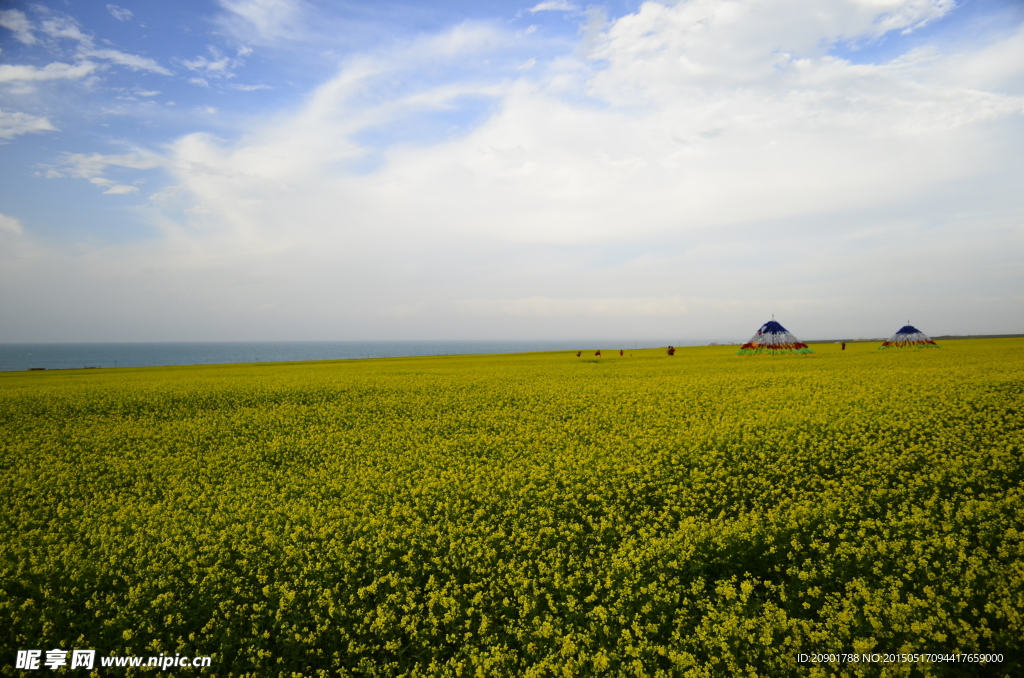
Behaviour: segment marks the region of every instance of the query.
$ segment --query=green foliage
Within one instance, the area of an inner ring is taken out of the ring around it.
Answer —
[[[1024,460],[1024,340],[947,341],[942,351],[879,352],[874,345],[816,346],[816,355],[755,361],[734,356],[729,346],[638,352],[585,361],[571,353],[0,374],[0,643],[4,648],[3,675],[13,675],[14,649],[95,648],[103,655],[213,654],[212,673],[222,676],[664,676],[1021,675],[1024,644]],[[998,667],[932,664],[797,664],[799,652],[997,652],[1007,660]]]

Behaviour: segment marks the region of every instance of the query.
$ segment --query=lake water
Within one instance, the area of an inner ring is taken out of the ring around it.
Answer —
[[[307,361],[417,356],[514,353],[564,350],[568,351],[601,349],[610,350],[664,346],[673,342],[597,340],[467,341],[349,341],[327,342],[207,342],[143,343],[80,343],[0,344],[0,371],[19,371],[33,368],[66,369],[212,364]],[[673,345],[688,345],[680,342]]]

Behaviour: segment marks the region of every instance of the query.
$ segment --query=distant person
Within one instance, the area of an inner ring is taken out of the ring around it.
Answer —
[[[621,358],[624,354],[624,351],[620,349],[620,356]]]
[[[602,351],[598,350],[595,352],[595,356],[597,357],[601,357],[601,352]]]
[[[576,357],[581,357],[581,351],[579,351],[576,353]]]
[[[841,350],[845,351],[846,347],[846,343],[844,341],[841,345]]]
[[[675,352],[675,348],[673,346],[669,346],[667,350],[667,354],[670,356],[674,356]]]

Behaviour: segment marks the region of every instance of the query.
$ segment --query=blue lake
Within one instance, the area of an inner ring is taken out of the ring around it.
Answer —
[[[568,351],[601,349],[610,350],[667,346],[672,341],[560,340],[479,341],[453,340],[449,341],[347,341],[325,342],[185,342],[163,343],[76,343],[0,344],[0,371],[19,371],[33,368],[66,369],[184,365],[360,359],[390,357],[510,353],[564,350]],[[676,346],[693,345],[677,341]]]

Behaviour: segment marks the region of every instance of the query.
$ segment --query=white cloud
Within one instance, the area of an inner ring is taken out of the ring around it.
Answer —
[[[910,309],[933,334],[956,330],[960,318],[1000,331],[1019,331],[1024,311],[1024,281],[1018,260],[1024,244],[1020,159],[1024,153],[1024,62],[1005,63],[1019,52],[1020,33],[947,53],[927,46],[886,63],[854,64],[828,54],[837,43],[875,40],[882,30],[909,30],[949,13],[949,2],[838,0],[811,11],[797,0],[693,1],[670,6],[647,2],[637,12],[590,31],[592,61],[568,55],[490,77],[475,72],[460,79],[437,78],[440,64],[487,60],[518,37],[492,26],[468,24],[371,56],[351,59],[295,111],[249,129],[230,142],[202,133],[180,137],[160,157],[144,154],[68,156],[60,172],[115,188],[113,167],[164,167],[174,182],[151,214],[164,236],[159,245],[114,257],[171,271],[153,289],[167,289],[151,320],[169,332],[201,315],[211,337],[237,338],[275,327],[296,328],[290,337],[559,336],[677,336],[681,326],[715,328],[712,338],[745,339],[773,312],[805,339],[847,333],[888,334]],[[442,114],[458,115],[460,102],[475,97],[494,102],[489,113],[462,132],[388,137],[389,124],[407,131]],[[255,311],[245,301],[257,297],[277,311]]]
[[[81,52],[82,56],[106,60],[119,65],[126,66],[134,70],[142,70],[156,73],[164,75],[172,75],[170,71],[151,58],[126,53],[112,49],[88,49]]]
[[[878,2],[878,0],[861,0],[856,3],[862,11],[872,12],[877,11],[879,7],[891,7],[893,11],[880,13],[875,19],[873,25],[875,35],[880,36],[889,31],[898,30],[907,33],[924,26],[931,22],[941,18],[957,7],[955,0],[918,0],[913,2],[897,1]]]
[[[528,10],[529,12],[534,13],[542,11],[558,11],[569,12],[578,10],[578,6],[563,0],[555,0],[551,1],[541,2]]]
[[[399,49],[387,56],[386,62],[390,65],[407,64],[422,59],[433,61],[440,59],[459,57],[467,57],[472,54],[487,51],[497,50],[513,42],[514,37],[488,24],[473,22],[464,22],[446,31],[416,40],[405,50]]]
[[[113,17],[119,21],[123,22],[130,21],[134,14],[129,10],[109,3],[106,8]]]
[[[20,112],[5,112],[0,109],[0,139],[10,139],[23,134],[50,131],[58,131],[47,118],[34,116]]]
[[[14,9],[8,10],[0,11],[0,26],[8,29],[14,32],[15,38],[20,42],[27,45],[35,44],[37,41],[32,31],[32,25],[23,12]]]
[[[969,83],[977,89],[995,91],[1020,92],[1024,91],[1024,25],[1022,25],[1006,39],[986,45],[972,52],[960,55],[958,59],[949,64],[948,76],[950,84]]]
[[[61,158],[61,165],[65,168],[58,176],[70,176],[80,178],[91,178],[101,176],[108,166],[136,169],[151,169],[161,166],[165,160],[158,155],[148,151],[139,150],[131,153],[121,154],[102,154],[98,153],[86,154],[66,153]]]
[[[239,91],[251,92],[249,91],[269,90],[274,89],[270,86],[266,85],[245,85],[238,84],[230,86],[231,88]]]
[[[40,81],[66,79],[81,79],[93,73],[98,66],[93,62],[85,61],[74,65],[57,62],[52,63],[42,68],[29,65],[0,64],[0,83],[23,81]]]
[[[21,235],[25,232],[19,219],[4,214],[0,214],[0,232],[16,235]]]
[[[243,66],[244,62],[241,58],[232,58],[222,54],[215,46],[209,46],[208,51],[210,56],[200,55],[192,59],[186,59],[177,61],[184,67],[201,75],[201,77],[189,78],[190,83],[204,87],[210,87],[210,80],[229,79],[236,77],[233,69]],[[240,87],[233,87],[233,89],[240,89]],[[251,53],[250,49],[247,53]]]
[[[106,189],[104,194],[120,195],[138,193],[139,189],[135,186],[125,185],[106,176],[109,167],[138,170],[149,170],[163,166],[166,160],[159,155],[145,150],[136,150],[130,153],[118,154],[102,154],[98,153],[86,154],[65,153],[61,156],[59,166],[50,168],[46,174],[47,178],[61,178],[68,177],[88,180],[92,184]]]
[[[649,81],[645,94],[657,97],[653,85],[676,97],[689,86],[713,88],[753,82],[765,84],[778,80],[778,71],[802,59],[820,59],[837,43],[875,39],[890,30],[916,27],[942,17],[955,6],[948,0],[837,0],[809,13],[801,0],[776,0],[772,2],[720,2],[716,0],[697,0],[672,6],[647,2],[638,11],[615,22],[595,56],[609,60],[613,66],[600,80],[610,81],[607,93],[618,92],[618,97],[635,95],[637,86]]]
[[[72,17],[64,16],[52,16],[40,23],[40,28],[44,34],[57,40],[71,40],[78,43],[77,56],[81,59],[97,59],[128,67],[134,70],[142,70],[170,76],[170,72],[153,59],[108,48],[99,49],[95,48],[93,37],[83,32],[76,21]]]
[[[233,63],[231,58],[220,54],[214,47],[209,47],[214,59],[209,59],[201,55],[191,60],[182,60],[181,63],[190,70],[197,71],[204,71],[208,74],[224,73],[232,67]]]
[[[607,14],[603,7],[597,6],[592,6],[587,9],[587,21],[581,30],[583,37],[579,49],[579,53],[582,57],[587,58],[591,57],[597,45],[600,41],[607,22]]]
[[[777,218],[851,206],[873,192],[879,201],[978,169],[966,138],[932,136],[1019,114],[1022,100],[1017,96],[931,82],[955,60],[860,67],[819,54],[804,59],[777,54],[790,32],[788,14],[771,23],[779,32],[731,63],[715,64],[720,43],[749,37],[745,22],[720,20],[719,35],[688,43],[679,37],[694,29],[691,4],[670,8],[646,4],[638,13],[615,23],[600,48],[609,68],[592,72],[547,71],[548,83],[524,81],[501,89],[502,112],[470,137],[437,146],[393,150],[371,188],[382,205],[419,204],[449,215],[448,228],[477,230],[469,224],[486,224],[505,238],[567,241],[583,236],[615,237],[627,221],[631,232],[673,230],[684,224],[727,224],[763,217]],[[237,149],[205,148],[228,165],[270,154],[287,158],[282,165],[312,172],[335,156],[353,152],[345,137],[380,114],[351,108],[346,96],[374,75],[360,63],[322,87],[291,132],[301,139],[314,134],[328,143],[286,146],[253,138]],[[880,14],[861,13],[862,3],[852,3],[855,31],[838,17],[825,17],[792,41],[817,52],[821,39],[874,33]],[[566,81],[613,106],[607,110],[577,107],[544,91]],[[448,55],[480,47],[463,29],[430,39],[433,54]],[[922,10],[915,14],[890,5],[881,7],[901,26],[915,25],[930,15]],[[938,156],[960,152],[968,163],[935,163]],[[336,182],[354,187],[368,180],[338,176]],[[712,83],[701,70],[704,66],[722,71]],[[469,194],[456,177],[463,177],[475,187]],[[399,207],[392,219],[403,220]]]
[[[975,90],[970,79],[950,82],[950,69],[962,55],[918,54],[886,64],[856,65],[826,55],[830,42],[875,37],[881,23],[901,30],[942,15],[944,3],[871,7],[863,3],[839,3],[809,18],[800,3],[694,3],[667,7],[649,4],[595,36],[595,53],[606,65],[594,68],[572,60],[550,63],[534,76],[500,85],[473,83],[408,92],[382,106],[365,107],[358,94],[378,78],[392,79],[389,69],[411,67],[405,60],[352,62],[337,78],[321,87],[303,112],[232,147],[198,135],[174,145],[171,170],[196,201],[195,216],[210,228],[271,247],[372,250],[371,242],[450,243],[446,266],[458,267],[457,242],[501,241],[527,247],[616,246],[669,237],[722,243],[721,268],[747,285],[756,284],[761,252],[782,247],[777,256],[801,259],[800,238],[816,238],[820,247],[862,223],[855,217],[902,203],[930,205],[953,184],[967,182],[1011,161],[1021,135],[1007,139],[1001,121],[1019,120],[1023,102],[1019,93]],[[611,317],[707,312],[696,294],[661,296],[631,282],[625,263],[609,267],[625,295],[586,294],[553,295],[542,288],[559,279],[558,265],[537,274],[538,289],[511,298],[499,282],[473,302],[455,301],[449,312],[554,317],[564,313]],[[378,170],[361,176],[337,171],[362,154],[351,135],[417,102],[442,101],[453,91],[486,93],[502,102],[492,118],[469,135],[439,143],[393,147],[385,152]],[[501,43],[503,35],[481,38],[490,28],[465,27],[416,42],[423,64]],[[712,299],[718,293],[694,271],[713,281],[717,273],[697,259],[685,264],[685,275],[658,264],[638,279],[678,281]],[[395,254],[396,268],[380,262],[381,270],[416,269],[416,256]],[[593,279],[581,261],[561,266],[583,279]],[[752,248],[729,246],[730,238],[751,238]],[[838,255],[832,265],[861,280]],[[820,234],[810,225],[818,219],[832,225]],[[578,104],[581,96],[590,96],[600,105]],[[433,295],[453,294],[434,282]],[[736,299],[736,286],[726,286],[727,300]],[[779,233],[791,221],[792,237]]]
[[[129,194],[134,194],[139,192],[138,187],[118,184],[110,187],[108,190],[104,191],[104,194],[122,195]]]
[[[222,18],[222,24],[232,33],[241,39],[252,42],[264,42],[298,37],[299,26],[303,11],[303,3],[298,0],[216,0],[226,13]]]
[[[92,37],[82,32],[78,24],[73,18],[65,16],[55,16],[41,22],[40,27],[43,32],[52,38],[73,40],[85,46],[93,46],[93,41]]]

